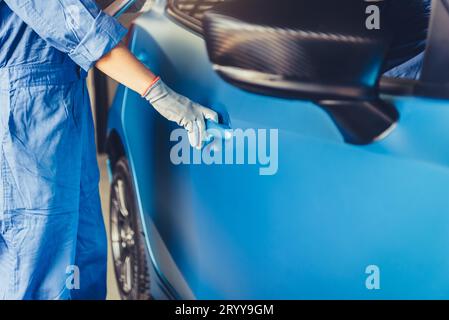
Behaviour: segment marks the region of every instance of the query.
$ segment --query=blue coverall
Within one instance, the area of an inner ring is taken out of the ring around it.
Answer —
[[[98,191],[99,173],[96,158],[93,123],[85,80],[86,71],[99,59],[119,43],[126,33],[125,29],[114,19],[100,11],[93,0],[0,0],[0,136],[1,140],[0,159],[0,299],[104,299],[106,295],[106,270],[107,244]]]

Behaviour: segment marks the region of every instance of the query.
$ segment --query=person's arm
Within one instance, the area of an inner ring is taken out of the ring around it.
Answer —
[[[113,79],[138,93],[142,96],[144,95],[151,85],[156,80],[156,76],[137,59],[128,49],[125,45],[120,44],[100,59],[96,64],[96,67],[101,71]]]
[[[178,94],[166,86],[159,77],[157,77],[129,51],[127,47],[122,44],[119,44],[96,63],[96,67],[101,71],[115,80],[133,90],[149,101],[154,108],[163,116],[167,119],[175,122],[186,129],[188,133],[189,140],[192,146],[200,149],[207,138],[205,118],[217,122],[218,122],[218,115],[212,110],[204,107],[191,101],[187,98]]]

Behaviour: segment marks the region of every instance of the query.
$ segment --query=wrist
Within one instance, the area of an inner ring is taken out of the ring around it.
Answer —
[[[142,97],[146,97],[147,96],[149,92],[152,88],[160,79],[159,75],[158,77],[157,75],[146,88],[141,95]]]

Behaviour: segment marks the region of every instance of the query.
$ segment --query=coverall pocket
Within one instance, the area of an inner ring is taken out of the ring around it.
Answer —
[[[74,227],[77,222],[78,215],[74,212],[65,215],[51,216],[35,215],[22,210],[18,212],[11,211],[7,215],[8,228],[2,237],[4,244],[0,244],[0,268],[3,272],[0,281],[0,290],[7,299],[43,299],[68,298],[70,292],[66,286],[67,268],[74,264],[77,231]]]
[[[75,115],[82,107],[81,103],[77,103],[77,96],[82,95],[79,91],[79,81],[59,85],[33,86],[19,88],[14,91],[10,104],[8,124],[8,133],[5,137],[3,143],[7,162],[14,181],[23,198],[25,209],[41,209],[45,210],[58,209],[62,212],[74,210],[78,204],[81,168],[81,138]],[[8,208],[13,209],[20,208],[19,204],[13,198]]]

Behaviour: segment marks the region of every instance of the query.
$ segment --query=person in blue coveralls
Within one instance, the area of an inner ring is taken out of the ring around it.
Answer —
[[[107,244],[99,197],[99,171],[97,166],[93,124],[85,78],[86,72],[94,65],[103,72],[141,95],[163,116],[185,128],[192,146],[200,149],[206,138],[205,119],[217,121],[217,113],[175,93],[135,58],[121,42],[127,30],[114,19],[101,11],[93,0],[0,0],[0,274],[0,299],[104,299],[106,295],[106,274]],[[80,287],[72,291],[67,284],[67,274],[75,265],[80,277]]]

